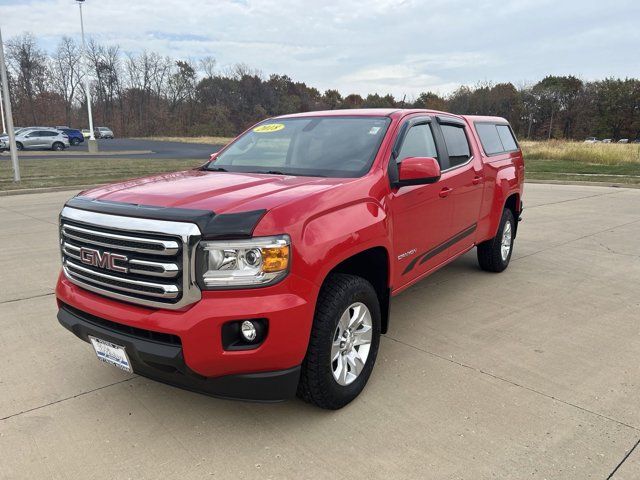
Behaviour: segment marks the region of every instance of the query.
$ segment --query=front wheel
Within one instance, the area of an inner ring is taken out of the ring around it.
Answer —
[[[504,209],[497,233],[495,237],[482,243],[477,246],[477,256],[480,267],[485,271],[498,272],[502,272],[508,267],[513,249],[515,230],[515,219],[510,209]]]
[[[372,285],[361,277],[343,274],[332,274],[325,282],[319,296],[307,353],[302,365],[298,394],[303,400],[325,409],[339,409],[346,405],[357,397],[365,386],[374,367],[380,340],[381,315],[378,297]]]
[[[74,138],[70,140],[70,142],[72,146],[76,146],[79,145],[80,141],[79,139],[75,138]]]
[[[20,151],[24,150],[24,147],[22,143],[18,142],[16,142],[16,147],[18,151]]]

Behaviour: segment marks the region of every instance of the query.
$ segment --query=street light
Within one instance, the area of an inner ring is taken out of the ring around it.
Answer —
[[[7,133],[6,130],[6,126],[4,116],[4,110],[2,97],[1,88],[0,90],[0,116],[2,120],[2,133],[3,135]]]
[[[88,66],[87,51],[84,32],[83,16],[82,5],[85,0],[76,0],[79,6],[81,27],[83,58],[84,67],[85,86],[87,105],[89,125],[90,135],[88,143],[88,148],[89,152],[93,152],[97,151],[97,143],[95,139],[93,123],[91,102],[90,85],[88,71]]]
[[[4,46],[0,29],[0,82],[6,109],[6,118],[8,133],[9,146],[13,169],[13,178],[15,182],[20,182],[21,178],[16,145],[11,104],[9,93],[8,75],[6,70],[6,66],[4,52]]]

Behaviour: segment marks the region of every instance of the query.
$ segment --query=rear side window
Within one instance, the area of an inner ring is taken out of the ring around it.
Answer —
[[[405,137],[401,148],[398,155],[398,162],[401,162],[403,159],[411,157],[429,157],[438,158],[436,147],[431,127],[427,124],[421,124],[410,128]]]
[[[464,127],[444,124],[441,128],[449,156],[449,167],[452,168],[459,166],[469,161],[471,153],[468,141],[464,129]]]
[[[517,144],[510,128],[506,125],[499,125],[488,123],[477,123],[475,126],[481,141],[484,150],[487,155],[494,155],[502,153],[514,151],[518,149]]]
[[[496,128],[497,130],[505,150],[506,151],[513,151],[518,149],[517,145],[510,128],[505,125],[497,125]]]
[[[486,154],[489,155],[493,155],[505,152],[495,124],[476,124],[476,129],[481,140],[482,145]]]

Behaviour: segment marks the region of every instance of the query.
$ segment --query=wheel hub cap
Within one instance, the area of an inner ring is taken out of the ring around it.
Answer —
[[[369,355],[372,337],[372,318],[369,309],[362,302],[357,302],[348,307],[339,320],[334,335],[331,350],[331,368],[334,378],[338,384],[345,386],[355,381],[362,371]]]
[[[501,244],[501,257],[503,261],[506,261],[509,255],[511,249],[512,235],[512,230],[511,223],[507,222],[504,227],[503,232]]]

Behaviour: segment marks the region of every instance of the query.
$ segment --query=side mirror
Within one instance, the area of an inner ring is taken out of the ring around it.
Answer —
[[[217,159],[219,152],[215,152],[210,155],[210,159],[209,160],[210,162],[214,162]]]
[[[398,181],[393,185],[397,188],[405,186],[419,185],[435,183],[440,179],[441,175],[440,167],[436,159],[431,157],[407,157],[398,166]]]

